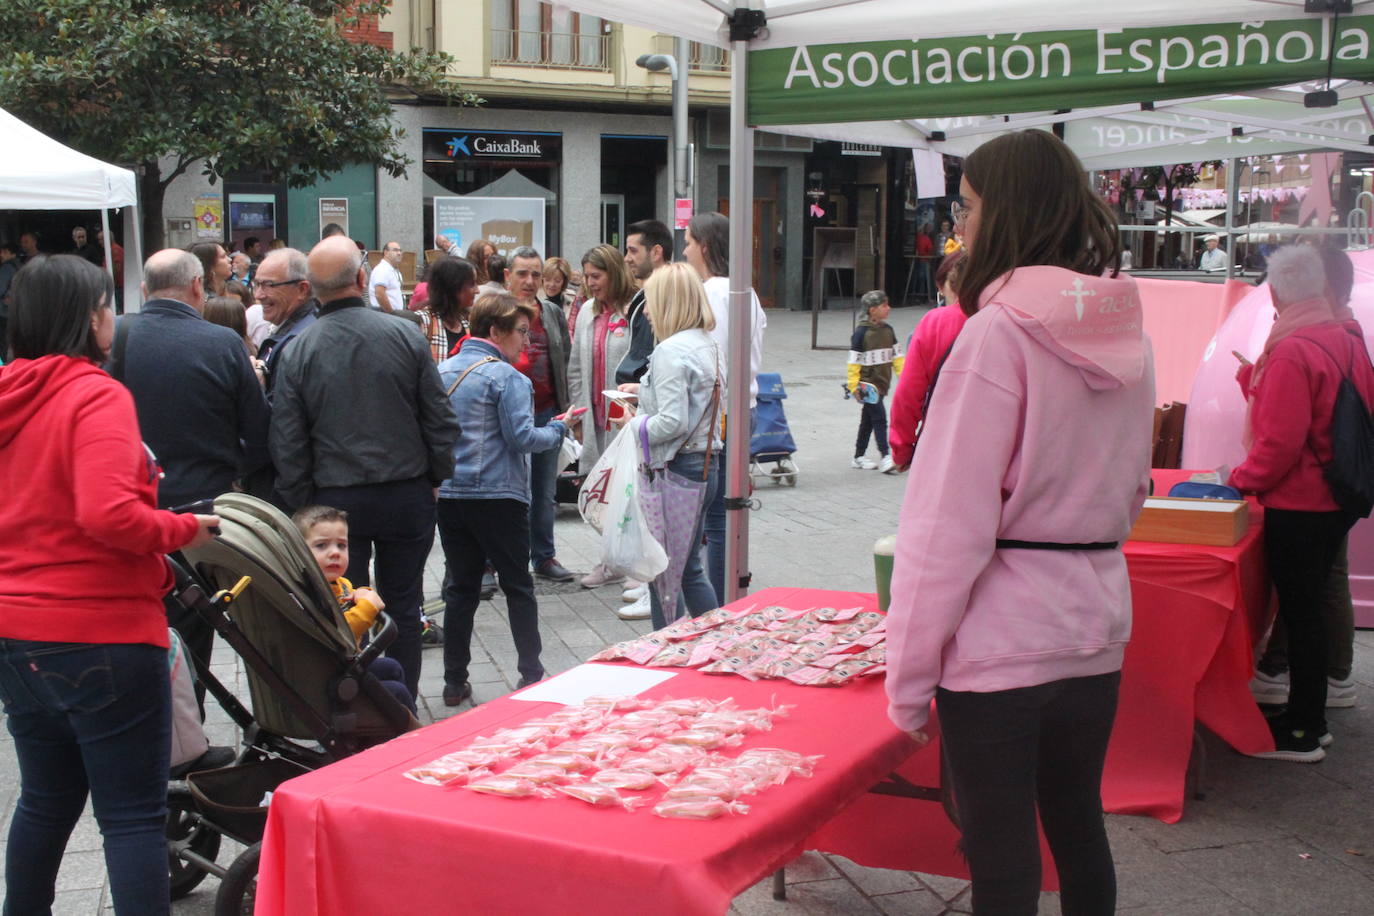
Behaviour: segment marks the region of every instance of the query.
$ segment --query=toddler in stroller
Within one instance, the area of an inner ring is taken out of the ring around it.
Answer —
[[[204,618],[243,661],[252,711],[209,671],[198,671],[200,681],[243,733],[243,748],[234,766],[191,773],[169,786],[167,835],[173,898],[186,895],[209,873],[221,877],[215,913],[240,913],[254,891],[260,842],[272,792],[282,782],[419,727],[414,715],[379,679],[371,666],[395,638],[396,624],[379,609],[380,627],[362,651],[325,575],[294,523],[270,504],[243,494],[225,494],[214,501],[222,532],[213,541],[183,552],[185,567],[173,563],[177,584],[172,597]],[[214,862],[224,835],[249,847],[227,869]]]

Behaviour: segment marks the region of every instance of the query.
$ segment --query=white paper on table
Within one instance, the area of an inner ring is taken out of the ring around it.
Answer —
[[[629,696],[636,695],[676,676],[676,672],[612,665],[583,664],[561,674],[533,685],[510,696],[511,699],[535,702],[554,702],[566,705],[580,704],[591,696]]]

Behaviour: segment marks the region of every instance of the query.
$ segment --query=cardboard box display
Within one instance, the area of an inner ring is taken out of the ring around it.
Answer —
[[[520,247],[533,246],[534,222],[508,219],[485,221],[482,226],[483,237],[492,242],[499,251],[506,253]]]
[[[1249,527],[1249,507],[1247,501],[1184,498],[1180,497],[1151,497],[1146,499],[1144,506],[1129,536],[1128,540],[1208,545],[1213,546],[1233,546],[1243,538]]]

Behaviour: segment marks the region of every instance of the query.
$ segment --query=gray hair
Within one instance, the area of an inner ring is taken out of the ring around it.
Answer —
[[[889,297],[884,290],[876,289],[866,293],[861,297],[860,304],[864,310],[869,310],[873,308],[878,307],[889,301]]]
[[[177,250],[174,255],[167,255],[161,252],[156,253],[148,259],[144,266],[144,284],[150,292],[189,288],[194,280],[204,276],[204,268],[199,258],[189,252]]]
[[[307,256],[298,249],[287,247],[270,252],[264,260],[270,259],[275,260],[280,259],[284,261],[286,273],[285,279],[296,281],[307,280],[309,276]]]
[[[345,264],[331,275],[325,276],[320,276],[308,271],[308,278],[316,295],[327,294],[351,288],[356,285],[357,274],[363,263],[363,254],[360,251],[346,260]]]
[[[513,262],[515,258],[533,259],[542,262],[542,258],[538,251],[532,247],[528,246],[522,246],[515,249],[509,257],[508,263]]]
[[[1304,245],[1292,245],[1279,248],[1270,255],[1267,262],[1268,270],[1267,280],[1273,292],[1282,303],[1291,303],[1323,296],[1326,286],[1324,266],[1319,253],[1313,247]]]

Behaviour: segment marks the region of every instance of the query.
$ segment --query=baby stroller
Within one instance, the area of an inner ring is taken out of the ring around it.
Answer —
[[[206,669],[197,677],[243,732],[243,746],[233,766],[191,773],[169,785],[167,834],[173,899],[186,895],[210,873],[221,878],[215,909],[217,916],[251,912],[262,836],[266,822],[270,793],[286,780],[419,727],[418,721],[366,668],[396,638],[396,624],[383,613],[367,647],[360,651],[326,580],[293,523],[270,504],[244,494],[226,494],[216,500],[214,510],[221,518],[221,532],[212,542],[184,552],[185,565],[170,560],[176,577],[175,599],[201,615],[244,661],[252,712]],[[224,835],[249,847],[226,868],[214,862]]]
[[[770,477],[775,483],[795,487],[799,470],[793,458],[796,446],[788,425],[782,402],[787,397],[780,375],[776,373],[759,373],[757,377],[758,391],[753,430],[750,441],[751,477]],[[772,463],[772,468],[765,468],[764,463]]]

